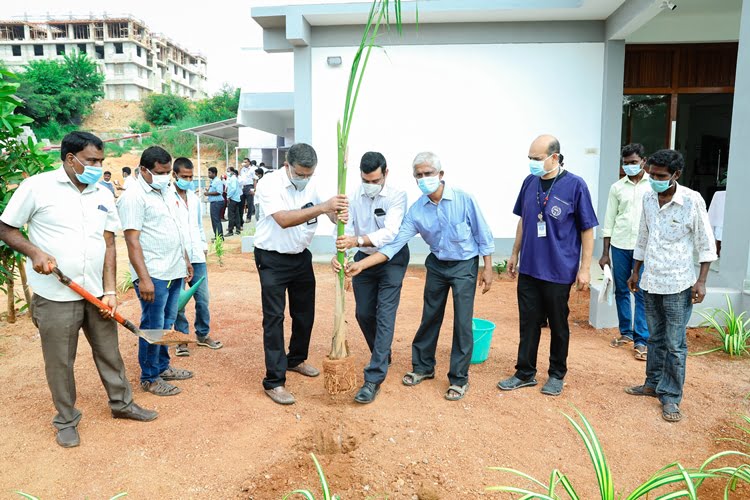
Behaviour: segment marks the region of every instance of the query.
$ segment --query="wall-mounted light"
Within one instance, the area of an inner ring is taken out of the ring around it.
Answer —
[[[667,0],[663,0],[660,6],[660,9],[664,10],[668,10],[672,11],[676,10],[677,6],[677,5],[672,2]]]
[[[327,57],[327,64],[332,67],[340,66],[342,63],[342,58],[339,56],[331,56]]]

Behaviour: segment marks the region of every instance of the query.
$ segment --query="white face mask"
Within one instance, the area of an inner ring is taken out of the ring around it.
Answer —
[[[363,183],[362,185],[363,191],[367,197],[373,198],[379,194],[382,190],[384,186],[381,184],[373,184]]]
[[[157,190],[161,191],[167,188],[169,184],[171,178],[170,174],[152,174],[152,181],[150,186]]]

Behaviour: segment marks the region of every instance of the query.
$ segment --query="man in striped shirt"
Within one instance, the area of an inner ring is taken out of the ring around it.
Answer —
[[[140,329],[171,329],[176,319],[179,294],[183,286],[183,279],[190,281],[192,277],[192,267],[186,252],[181,230],[168,189],[173,160],[167,151],[157,146],[146,148],[141,157],[140,168],[141,174],[137,182],[119,198],[118,209],[130,259],[130,268],[134,286],[142,308]],[[166,381],[192,378],[192,372],[171,367],[167,346],[150,344],[141,338],[139,342],[139,362],[141,369],[141,388],[159,396],[177,395],[182,390]]]

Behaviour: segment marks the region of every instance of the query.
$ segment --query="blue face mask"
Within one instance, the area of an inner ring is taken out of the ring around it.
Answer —
[[[192,191],[196,188],[195,187],[194,181],[188,181],[184,179],[180,178],[176,178],[176,185],[180,190],[187,191]]]
[[[672,181],[671,176],[670,179],[661,181],[659,180],[655,180],[652,178],[648,178],[652,189],[657,193],[662,193],[670,188]]]
[[[441,183],[439,175],[428,177],[422,177],[417,181],[419,189],[421,190],[423,194],[428,195],[432,194],[439,188]]]
[[[551,155],[543,160],[530,160],[529,164],[530,172],[533,176],[541,177],[550,173],[559,168],[559,164],[555,169],[548,171],[544,170],[544,162],[548,159],[553,155]]]
[[[641,165],[640,163],[633,165],[623,164],[622,167],[626,175],[630,176],[634,176],[638,175],[641,171],[642,170]]]
[[[84,172],[81,174],[76,173],[75,175],[79,182],[89,185],[91,184],[95,184],[99,181],[103,174],[103,167],[89,166],[83,164],[75,155],[73,156],[84,168]]]

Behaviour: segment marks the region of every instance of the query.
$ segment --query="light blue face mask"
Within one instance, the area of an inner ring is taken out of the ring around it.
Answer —
[[[544,168],[544,162],[553,155],[549,155],[548,157],[543,160],[530,160],[529,164],[530,172],[533,176],[541,177],[550,173],[554,171],[559,168],[559,165],[554,169],[547,171]]]
[[[194,181],[188,181],[184,179],[180,178],[177,178],[175,183],[177,187],[181,190],[186,191],[192,191],[195,189],[195,185]]]
[[[417,183],[419,188],[424,195],[429,195],[435,192],[439,188],[441,183],[439,175],[428,177],[423,177],[418,179]]]
[[[103,174],[103,167],[99,167],[86,165],[81,162],[74,154],[73,156],[84,168],[84,172],[81,174],[76,173],[75,175],[79,182],[89,185],[92,184],[96,184],[101,178]]]
[[[657,193],[662,193],[670,188],[672,181],[672,176],[670,179],[661,181],[662,180],[655,180],[652,178],[648,178],[652,189]]]
[[[626,175],[630,176],[634,176],[638,175],[641,171],[642,170],[641,165],[640,163],[635,165],[629,164],[623,164],[622,167]]]

